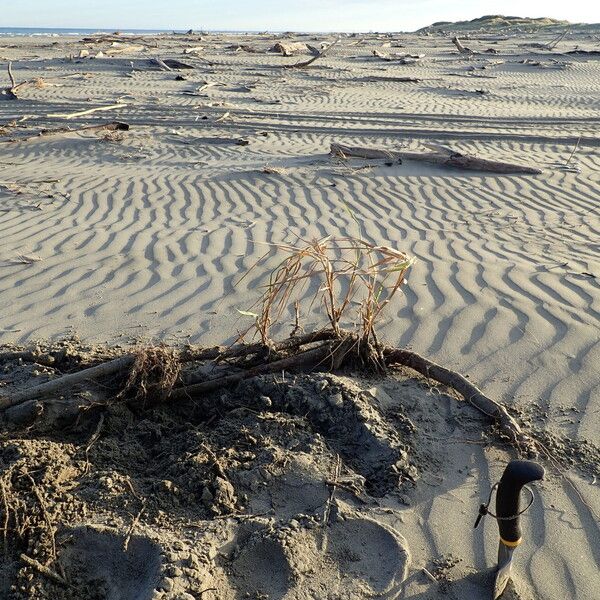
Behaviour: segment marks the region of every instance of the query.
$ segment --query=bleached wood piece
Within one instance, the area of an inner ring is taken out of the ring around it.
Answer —
[[[317,60],[321,58],[334,46],[340,41],[339,37],[338,39],[334,41],[334,42],[322,49],[320,53],[314,56],[308,60],[299,62],[292,65],[285,65],[284,68],[303,68],[309,66]]]
[[[59,118],[63,118],[68,120],[74,118],[84,116],[98,112],[103,112],[113,110],[120,108],[126,107],[128,105],[125,103],[117,103],[113,105],[97,107],[90,109],[73,113],[57,113],[49,114],[48,117]]]
[[[368,159],[409,160],[419,161],[467,170],[482,171],[505,174],[539,174],[543,172],[539,169],[500,161],[494,161],[460,153],[440,146],[438,151],[430,152],[391,151],[371,148],[345,146],[337,143],[331,143],[331,155],[345,157],[356,157]]]
[[[452,38],[452,41],[457,48],[460,53],[463,54],[474,54],[474,52],[469,48],[463,46],[460,40],[457,36],[456,36]]]

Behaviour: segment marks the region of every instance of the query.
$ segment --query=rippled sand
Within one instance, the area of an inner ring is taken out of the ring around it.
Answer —
[[[469,40],[469,47],[482,51],[492,47],[498,52],[464,58],[446,37],[403,34],[391,40],[404,48],[383,48],[378,37],[346,38],[309,69],[289,70],[280,67],[304,58],[230,50],[237,42],[266,50],[275,37],[209,35],[200,43],[173,36],[158,38],[159,47],[111,58],[67,60],[83,48],[98,49],[71,38],[1,39],[0,57],[12,61],[17,80],[45,77],[51,85],[24,88],[18,101],[0,101],[0,122],[23,119],[0,138],[0,178],[5,186],[0,189],[0,342],[25,342],[75,333],[86,340],[105,341],[158,338],[209,344],[231,341],[249,322],[236,311],[250,309],[278,258],[274,256],[239,283],[241,276],[275,243],[324,236],[362,235],[371,242],[395,246],[417,257],[402,298],[380,330],[389,343],[409,346],[467,375],[490,395],[528,414],[542,415],[550,432],[600,444],[599,141],[600,71],[599,56],[564,54],[575,46],[593,47],[589,39],[563,41],[551,54],[522,46],[532,37],[501,41]],[[571,488],[563,487],[561,511],[540,516],[547,529],[527,571],[542,598],[585,597],[600,545],[599,528]],[[539,166],[542,175],[499,175],[460,171],[413,162],[390,166],[357,158],[346,163],[328,156],[331,141],[374,147],[424,149],[424,143],[441,143],[482,157]],[[10,142],[36,128],[99,123],[115,119],[128,122],[132,129],[114,141],[92,132]],[[147,60],[157,55],[184,60],[196,66],[177,82],[175,72],[157,70]],[[426,55],[413,66],[375,60],[373,49]],[[112,104],[119,100],[127,106],[70,120],[47,116]],[[439,547],[430,513],[443,514],[435,503],[423,509],[426,546]],[[598,485],[581,480],[581,493],[599,510]],[[182,52],[183,47],[202,45],[209,64]],[[319,315],[304,306],[306,327],[319,322]],[[420,82],[394,82],[393,77],[416,77]],[[577,534],[563,537],[565,522]]]

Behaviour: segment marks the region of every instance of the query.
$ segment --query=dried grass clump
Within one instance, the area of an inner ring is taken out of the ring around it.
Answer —
[[[134,400],[139,401],[144,405],[149,402],[158,402],[167,399],[178,380],[181,366],[177,353],[173,348],[162,344],[154,346],[148,346],[141,348],[135,352],[133,362],[127,379],[119,397],[132,396]]]
[[[311,302],[319,301],[325,309],[330,326],[336,335],[342,336],[341,322],[349,321],[356,324],[356,332],[361,340],[377,342],[375,327],[385,308],[391,301],[405,281],[405,275],[413,260],[406,254],[391,247],[375,245],[359,238],[347,237],[327,237],[309,242],[302,240],[303,244],[299,246],[280,244],[273,247],[276,251],[287,255],[273,271],[260,301],[260,313],[256,315],[255,327],[265,345],[269,343],[271,326],[281,319],[284,312],[292,306],[296,306],[309,284],[317,278],[319,286]]]

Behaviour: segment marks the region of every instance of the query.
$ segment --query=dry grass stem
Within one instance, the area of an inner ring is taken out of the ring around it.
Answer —
[[[375,326],[384,311],[404,282],[406,272],[413,262],[409,255],[388,246],[375,245],[359,238],[347,237],[339,238],[328,237],[312,241],[300,240],[300,245],[274,244],[275,252],[287,255],[272,272],[259,302],[261,307],[255,325],[263,343],[269,344],[271,325],[281,320],[284,312],[294,305],[296,314],[295,328],[299,327],[297,306],[308,286],[316,280],[319,285],[311,301],[311,306],[318,301],[324,307],[330,326],[336,335],[341,336],[342,321],[355,323],[356,331],[361,339],[376,341]]]

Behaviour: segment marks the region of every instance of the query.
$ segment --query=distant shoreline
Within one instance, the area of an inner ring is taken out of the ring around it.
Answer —
[[[0,36],[13,36],[17,35],[21,36],[44,35],[58,36],[71,35],[108,34],[112,34],[116,32],[127,35],[138,34],[183,34],[188,33],[189,29],[184,30],[180,29],[154,29],[114,28],[91,28],[79,27],[63,28],[9,27],[0,27]],[[193,29],[194,34],[209,33],[252,34],[262,33],[265,31],[253,30],[234,30],[204,29]],[[331,32],[314,32],[296,32],[313,34],[324,33],[333,33]],[[270,31],[267,33],[284,33],[284,31]]]
[[[75,35],[107,33],[113,33],[117,31],[122,34],[150,34],[173,33],[185,33],[189,30],[159,29],[144,29],[122,28],[88,28],[82,27],[60,28],[12,27],[0,27],[0,35],[21,35],[25,36],[38,35]]]

